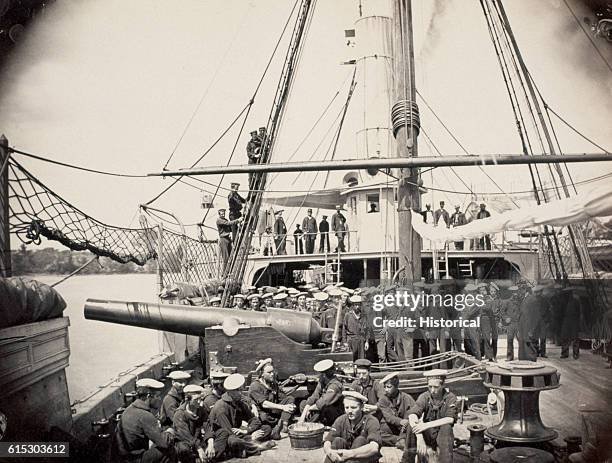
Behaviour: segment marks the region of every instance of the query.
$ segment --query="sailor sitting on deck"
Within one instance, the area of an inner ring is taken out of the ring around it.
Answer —
[[[367,400],[366,396],[354,391],[346,391],[342,393],[345,413],[335,420],[331,430],[326,437],[323,449],[326,456],[325,463],[336,462],[378,462],[380,458],[380,448],[382,444],[380,432],[380,425],[378,420],[370,414],[365,414],[363,408]]]
[[[270,438],[274,440],[280,440],[281,436],[281,432],[287,432],[288,428],[288,424],[296,409],[293,398],[282,393],[276,380],[276,373],[272,360],[269,358],[259,363],[261,364],[257,367],[262,371],[260,378],[252,382],[249,388],[249,395],[259,409],[259,416],[261,423],[272,426],[272,432]]]
[[[159,419],[162,426],[171,426],[174,414],[180,405],[184,398],[183,391],[184,388],[187,384],[192,375],[184,371],[177,370],[171,372],[168,376],[172,381],[172,385],[167,394],[164,398],[159,413]]]
[[[384,392],[382,384],[371,377],[370,372],[372,364],[369,360],[361,358],[355,361],[354,366],[356,369],[356,374],[357,378],[350,386],[351,389],[363,395],[367,398],[367,403],[365,403],[363,409],[364,413],[376,413],[378,410],[377,404],[380,398],[384,397]]]
[[[453,393],[443,387],[447,374],[447,370],[435,369],[422,374],[427,378],[428,391],[421,394],[409,412],[409,427],[407,431],[407,444],[408,444],[414,433],[416,435],[417,447],[417,454],[422,458],[427,458],[427,461],[438,461],[442,463],[453,462],[453,445],[454,437],[452,428],[457,416],[457,398]],[[406,445],[402,459],[402,463],[412,462],[412,453],[408,450],[410,445]],[[437,460],[431,457],[432,452],[437,456]]]
[[[319,381],[312,395],[306,400],[301,403],[300,408],[302,412],[301,420],[306,420],[312,422],[320,422],[325,425],[330,425],[343,413],[342,394],[343,387],[336,375],[336,370],[335,363],[330,359],[326,359],[318,362],[313,367],[315,371],[320,373]]]
[[[177,457],[181,463],[195,463],[198,456],[201,461],[211,461],[221,450],[229,435],[228,431],[219,429],[214,434],[211,429],[207,426],[203,429],[199,419],[202,414],[203,407],[200,400],[193,399],[177,410],[173,419],[173,428],[176,434],[176,439],[175,448]]]
[[[388,446],[396,446],[399,448],[409,448],[413,447],[413,442],[405,446],[406,430],[409,426],[409,416],[410,410],[415,404],[414,399],[408,394],[399,390],[399,373],[393,372],[382,378],[380,382],[384,388],[384,395],[378,402],[378,408],[382,416],[381,423],[381,436],[383,445]]]

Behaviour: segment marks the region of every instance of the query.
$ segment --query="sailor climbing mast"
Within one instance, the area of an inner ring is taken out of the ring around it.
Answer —
[[[395,74],[394,102],[391,113],[393,132],[397,142],[397,157],[401,158],[416,157],[418,153],[417,139],[419,131],[419,115],[416,99],[413,34],[412,29],[412,6],[410,0],[394,0],[394,76]],[[411,210],[420,210],[420,200],[418,184],[419,176],[419,168],[400,168],[398,182],[398,218],[399,230],[398,237],[399,269],[404,269],[404,276],[406,280],[421,280],[421,237],[413,230]]]

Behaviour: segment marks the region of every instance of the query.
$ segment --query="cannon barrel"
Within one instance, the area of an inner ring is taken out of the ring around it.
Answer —
[[[265,312],[247,311],[221,308],[125,301],[114,301],[94,299],[87,299],[84,308],[84,317],[88,319],[190,335],[202,336],[205,328],[219,325],[230,328],[240,325],[257,326],[271,326],[292,340],[297,342],[317,344],[321,339],[321,329],[317,321],[313,319],[311,313],[280,309],[269,309]]]

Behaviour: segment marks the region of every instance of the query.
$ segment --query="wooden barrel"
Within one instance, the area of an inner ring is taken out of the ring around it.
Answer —
[[[321,448],[323,444],[323,440],[324,426],[319,423],[297,423],[289,426],[289,434],[291,447],[296,450],[309,450]]]

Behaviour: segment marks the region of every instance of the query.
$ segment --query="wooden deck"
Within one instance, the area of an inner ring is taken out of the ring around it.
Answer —
[[[540,414],[545,425],[556,429],[559,433],[558,440],[562,442],[564,437],[581,434],[581,414],[596,411],[612,411],[612,372],[604,358],[589,351],[581,351],[580,360],[566,359],[560,360],[560,348],[548,342],[548,359],[537,359],[553,366],[560,372],[560,389],[540,393]],[[251,457],[246,461],[254,463],[320,463],[324,461],[324,454],[322,449],[307,451],[298,451],[291,448],[289,438],[286,437],[277,442],[278,448],[263,453],[259,456]],[[466,439],[470,436],[466,425],[480,423],[489,426],[493,424],[487,415],[474,414],[477,418],[454,426],[455,438]],[[400,463],[402,451],[386,447],[382,449],[383,463]],[[505,358],[506,346],[505,339],[499,339],[498,358]],[[229,460],[236,463],[245,461],[245,460]],[[455,461],[464,461],[459,457]]]

